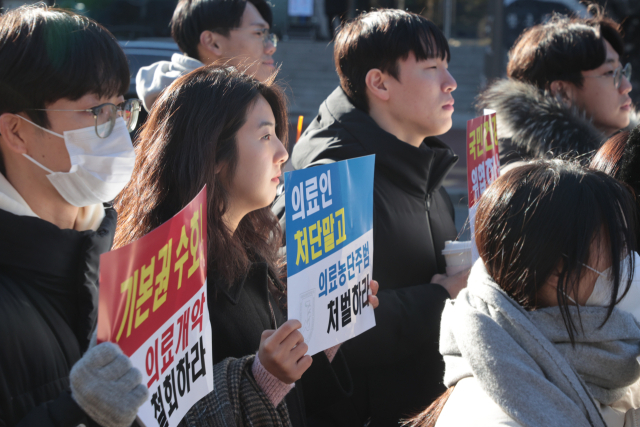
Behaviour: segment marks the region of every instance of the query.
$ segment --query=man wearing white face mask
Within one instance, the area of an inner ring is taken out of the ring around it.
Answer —
[[[106,342],[89,349],[90,338],[96,325],[99,257],[111,248],[116,224],[115,210],[102,204],[113,199],[130,179],[135,159],[134,149],[128,132],[135,126],[140,105],[138,100],[123,101],[129,83],[129,72],[126,58],[113,36],[99,24],[75,14],[39,5],[11,10],[0,17],[0,426],[94,426],[123,427],[132,425],[139,407],[149,397],[141,375],[116,345]]]

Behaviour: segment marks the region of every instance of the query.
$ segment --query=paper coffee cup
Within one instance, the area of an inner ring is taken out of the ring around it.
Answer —
[[[466,269],[472,268],[472,241],[446,241],[445,246],[441,253],[445,256],[446,266],[446,272],[448,276],[451,276]]]

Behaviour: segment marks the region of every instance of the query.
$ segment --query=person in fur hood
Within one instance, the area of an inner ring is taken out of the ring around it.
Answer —
[[[501,166],[526,159],[562,156],[579,156],[586,160],[598,149],[609,136],[621,129],[634,127],[638,122],[638,116],[629,98],[631,66],[622,64],[623,43],[618,24],[606,17],[600,9],[592,7],[590,19],[555,14],[548,22],[534,26],[523,32],[510,51],[506,78],[496,81],[480,94],[477,100],[477,108],[496,109]]]

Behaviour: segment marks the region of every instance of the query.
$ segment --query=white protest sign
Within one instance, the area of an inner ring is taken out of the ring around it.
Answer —
[[[376,325],[373,309],[368,302],[373,258],[373,187],[374,155],[285,173],[285,192],[286,202],[288,282],[287,287],[288,319],[299,319],[302,324],[301,331],[309,348],[308,354],[312,355],[354,337]]]

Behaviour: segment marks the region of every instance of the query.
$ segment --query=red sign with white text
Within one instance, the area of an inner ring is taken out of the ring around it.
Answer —
[[[207,235],[206,186],[185,208],[168,221],[135,242],[101,256],[97,343],[108,341],[116,342],[141,372],[152,397],[138,411],[139,422],[147,426],[167,427],[177,425],[191,406],[213,389],[211,330],[207,305],[206,278],[206,239]]]
[[[497,138],[496,112],[467,121],[467,158],[468,182],[469,208],[473,207],[486,189],[499,175],[500,168],[499,153]]]
[[[468,181],[469,219],[472,243],[472,262],[474,263],[479,257],[474,235],[476,206],[478,201],[486,189],[500,174],[499,148],[498,147],[496,113],[485,110],[485,115],[467,121],[467,163]]]

